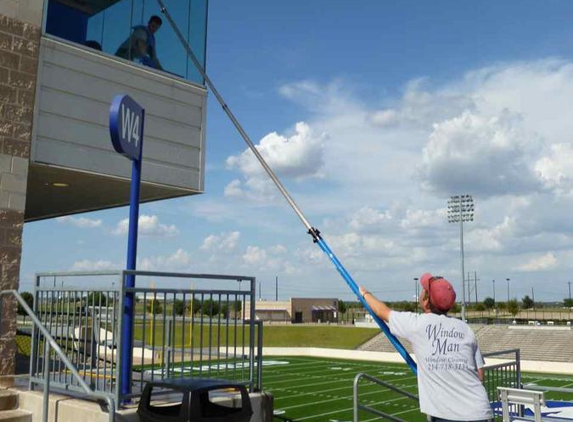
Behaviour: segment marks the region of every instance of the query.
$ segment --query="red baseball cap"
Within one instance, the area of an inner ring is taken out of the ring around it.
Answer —
[[[436,309],[443,312],[447,312],[455,305],[456,293],[451,283],[442,277],[439,276],[435,277],[428,273],[426,273],[421,276],[420,282],[424,290],[428,292],[430,301]]]

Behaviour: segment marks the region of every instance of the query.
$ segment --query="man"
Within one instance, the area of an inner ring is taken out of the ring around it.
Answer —
[[[448,317],[447,313],[455,303],[456,294],[451,284],[446,279],[426,273],[421,276],[422,293],[419,299],[424,314],[393,311],[384,303],[375,298],[369,291],[360,286],[360,293],[376,315],[389,324],[390,331],[395,335],[404,338],[412,344],[418,365],[418,386],[421,412],[426,413],[431,422],[452,421],[480,421],[491,420],[493,416],[485,388],[482,384],[484,360],[478,347],[474,334],[466,323],[458,319]]]
[[[157,57],[156,51],[155,34],[162,25],[162,19],[158,16],[154,15],[149,20],[147,26],[141,25],[135,26],[131,35],[118,49],[114,55],[143,64],[147,66],[162,70],[163,69]]]

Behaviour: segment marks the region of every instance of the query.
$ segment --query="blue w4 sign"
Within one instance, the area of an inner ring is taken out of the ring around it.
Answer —
[[[112,144],[115,150],[119,153],[124,155],[132,160],[140,161],[141,157],[143,138],[144,115],[145,110],[128,95],[117,95],[114,99],[110,108],[109,125]]]

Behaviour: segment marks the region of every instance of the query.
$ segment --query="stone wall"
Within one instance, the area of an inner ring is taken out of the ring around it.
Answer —
[[[26,188],[31,139],[40,33],[39,27],[11,16],[10,10],[3,11],[3,7],[17,3],[13,1],[0,6],[0,272],[0,290],[18,289],[19,280]],[[16,302],[11,300],[2,307],[0,346],[0,375],[11,374],[14,370],[16,315]]]

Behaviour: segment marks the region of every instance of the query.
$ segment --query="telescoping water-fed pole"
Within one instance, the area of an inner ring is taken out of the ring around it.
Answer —
[[[417,368],[416,364],[403,346],[399,341],[390,331],[386,323],[375,314],[359,292],[359,287],[326,243],[322,238],[318,229],[312,226],[302,212],[280,181],[266,162],[227,105],[206,73],[203,67],[192,51],[187,41],[183,36],[165,6],[162,0],[157,0],[162,12],[165,16],[174,30],[177,36],[186,50],[189,57],[201,75],[221,106],[264,169],[284,197],[297,215],[313,239],[326,254],[365,308],[372,316],[381,329],[406,362],[412,371],[417,375]]]

